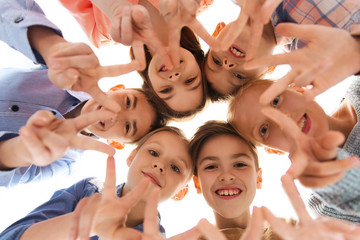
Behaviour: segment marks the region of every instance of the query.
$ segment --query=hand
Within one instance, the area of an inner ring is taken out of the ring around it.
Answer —
[[[158,214],[157,207],[159,195],[159,189],[153,189],[147,201],[145,212],[144,225],[144,231],[143,235],[142,240],[165,240],[166,238],[159,232],[158,219]],[[172,237],[167,239],[172,240],[196,240],[203,236],[207,238],[205,239],[212,240],[226,240],[225,236],[220,232],[218,230],[215,226],[211,225],[206,219],[201,219],[195,227],[185,232]]]
[[[99,88],[98,83],[99,80],[104,77],[112,77],[124,74],[139,69],[139,64],[137,60],[135,60],[127,64],[108,66],[101,66],[96,55],[89,46],[83,43],[77,43],[63,42],[55,45],[51,55],[49,58],[49,70],[48,74],[51,82],[58,87],[64,89],[78,91],[83,91],[88,93],[93,97],[95,101],[102,105],[111,111],[116,112],[120,110],[120,107],[117,102],[110,98]]]
[[[282,0],[239,0],[235,1],[241,8],[240,14],[236,20],[230,23],[224,28],[222,32],[219,36],[218,40],[223,51],[227,50],[230,46],[241,33],[245,25],[250,21],[250,39],[247,51],[246,52],[246,61],[255,58],[257,48],[260,42],[261,37],[263,32],[264,25],[268,23],[270,19],[271,15]]]
[[[27,122],[26,126],[22,127],[19,132],[21,141],[27,151],[26,161],[27,161],[38,166],[45,166],[50,164],[65,154],[69,148],[73,148],[95,150],[111,155],[115,155],[115,150],[108,145],[86,136],[77,136],[78,132],[94,122],[110,118],[114,115],[110,112],[106,111],[96,112],[85,114],[73,119],[63,119],[55,117],[50,111],[40,110],[31,116]]]
[[[294,239],[292,240],[302,239],[323,240],[321,239],[338,240],[342,239],[347,240],[352,240],[359,239],[360,235],[360,226],[344,222],[334,218],[323,217],[319,217],[316,219],[312,219],[308,213],[292,177],[288,173],[282,177],[282,184],[299,218],[299,223],[297,226],[293,226],[286,223],[283,220],[276,217],[266,208],[262,208],[262,215],[278,235],[285,239]]]
[[[125,226],[127,215],[131,209],[141,198],[145,192],[149,183],[149,179],[146,179],[135,187],[131,192],[120,198],[116,195],[116,180],[115,161],[113,157],[108,157],[107,162],[106,177],[104,187],[102,194],[96,194],[88,198],[85,198],[80,201],[73,213],[73,223],[70,232],[70,239],[89,239],[89,237],[95,234],[104,239],[141,239],[141,232]]]
[[[196,13],[200,6],[200,0],[160,0],[159,3],[160,11],[166,21],[168,25],[169,33],[169,43],[170,53],[172,61],[175,66],[179,65],[180,61],[179,53],[181,33],[181,29],[185,26],[189,27],[213,49],[216,50],[219,48],[215,38],[213,38],[196,18]]]
[[[271,108],[263,109],[264,114],[275,122],[284,133],[291,144],[291,148],[289,152],[289,157],[292,162],[291,166],[287,172],[296,178],[298,178],[306,187],[321,187],[329,185],[338,181],[344,176],[345,171],[360,165],[359,159],[355,156],[345,159],[333,161],[328,161],[334,159],[337,154],[337,147],[343,143],[344,137],[341,133],[333,131],[329,131],[322,136],[315,138],[310,137],[304,134],[293,120],[278,110]]]
[[[139,64],[139,70],[143,70],[146,66],[145,56],[144,51],[143,45],[145,44],[154,50],[163,59],[166,66],[173,67],[171,61],[165,48],[155,32],[147,9],[140,5],[133,5],[131,6],[119,6],[113,11],[111,19],[112,19],[110,33],[113,39],[113,40],[128,46],[131,45],[133,49],[135,58]]]
[[[278,25],[276,29],[278,34],[286,36],[299,38],[308,41],[308,44],[302,48],[288,53],[262,57],[248,62],[243,66],[248,69],[281,64],[290,64],[292,69],[287,75],[280,79],[263,93],[260,99],[260,103],[266,103],[284,91],[290,83],[294,83],[298,86],[307,86],[311,85],[311,88],[305,89],[304,94],[308,99],[312,99],[319,94],[360,70],[360,42],[351,36],[347,31],[340,29],[315,25],[309,25],[289,23],[283,23]]]

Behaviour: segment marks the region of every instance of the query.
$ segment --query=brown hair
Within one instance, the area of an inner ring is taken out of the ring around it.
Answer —
[[[250,141],[238,133],[229,123],[222,121],[215,120],[211,120],[206,122],[206,123],[198,128],[196,132],[193,136],[190,142],[189,147],[190,154],[193,162],[194,168],[193,172],[196,177],[197,173],[196,162],[197,164],[199,154],[204,144],[211,139],[217,136],[223,135],[227,135],[234,136],[239,138],[247,144],[254,157],[256,170],[260,169],[259,168],[258,152],[254,144]]]
[[[202,69],[204,58],[204,53],[201,48],[200,43],[197,36],[193,32],[189,27],[183,27],[181,33],[180,46],[185,49],[192,53],[196,60],[200,68],[201,72],[201,77],[203,93],[203,98],[201,104],[195,109],[191,111],[176,111],[170,108],[155,92],[152,87],[151,82],[148,75],[148,70],[149,64],[152,58],[151,54],[147,46],[144,45],[145,56],[146,62],[146,66],[144,70],[138,72],[143,79],[143,83],[142,88],[146,93],[149,99],[151,99],[156,105],[159,111],[170,118],[179,119],[189,117],[201,111],[206,105],[207,101],[206,92],[207,92],[205,87],[203,69]],[[134,59],[134,55],[132,49],[130,49],[130,53],[131,59]]]

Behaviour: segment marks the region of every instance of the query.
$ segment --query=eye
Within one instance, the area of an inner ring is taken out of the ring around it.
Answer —
[[[130,129],[130,124],[131,123],[127,122],[125,124],[126,133],[128,133]]]
[[[234,166],[235,167],[239,168],[247,166],[246,164],[239,162],[240,163],[235,163]]]
[[[220,61],[217,59],[213,57],[212,58],[213,61],[216,65],[221,66],[222,65]]]
[[[260,127],[259,133],[261,137],[264,137],[268,132],[269,125],[268,127],[268,125],[264,125]]]
[[[126,100],[126,107],[127,109],[130,108],[131,104],[131,101],[129,97],[127,97]]]
[[[212,170],[216,168],[216,165],[209,165],[204,168],[206,170]]]
[[[275,108],[276,108],[279,102],[280,98],[280,96],[276,96],[278,97],[275,97],[271,103],[271,105]]]
[[[168,87],[169,88],[166,88],[160,91],[160,93],[167,93],[171,92],[172,88]]]
[[[234,73],[234,76],[239,79],[245,79],[245,76],[242,75],[238,73]]]
[[[180,170],[178,166],[177,168],[177,166],[173,164],[172,163],[171,168],[174,172],[180,173]]]
[[[192,83],[192,81],[193,83],[196,78],[197,77],[195,77],[193,78],[187,79],[185,82],[185,84],[189,84],[188,85]]]
[[[158,157],[159,155],[157,152],[153,150],[149,150],[150,155],[155,156],[153,157]]]

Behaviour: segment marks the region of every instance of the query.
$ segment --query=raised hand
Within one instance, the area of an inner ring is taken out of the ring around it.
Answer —
[[[337,147],[343,143],[344,137],[340,132],[330,131],[323,135],[316,138],[310,137],[303,133],[293,120],[278,110],[273,108],[267,108],[262,111],[266,116],[273,120],[285,134],[290,142],[291,148],[289,151],[289,157],[292,163],[288,171],[289,174],[299,179],[302,184],[308,187],[323,187],[336,182],[342,178],[346,170],[359,166],[359,159],[355,156],[340,160],[330,161],[335,159],[337,155]]]
[[[154,189],[151,193],[147,202],[145,213],[144,224],[144,231],[143,235],[141,239],[144,240],[164,240],[166,239],[159,231],[158,218],[158,214],[157,207],[159,195],[159,189]],[[185,232],[172,237],[167,239],[171,240],[196,240],[203,236],[207,238],[205,239],[212,240],[224,240],[226,239],[224,235],[218,231],[216,227],[212,225],[206,220],[202,218],[195,227]]]
[[[305,239],[320,240],[324,239],[335,240],[352,240],[359,239],[360,235],[360,226],[344,222],[334,218],[320,217],[313,219],[311,217],[308,213],[291,175],[287,174],[282,177],[282,184],[299,218],[299,223],[295,226],[289,225],[283,220],[276,217],[266,208],[262,208],[262,215],[271,226],[274,231],[280,236],[285,239],[291,239],[295,240],[300,239]]]
[[[135,187],[131,192],[120,198],[116,195],[116,179],[115,162],[114,158],[109,156],[107,160],[106,177],[102,194],[96,194],[91,197],[82,199],[73,213],[73,223],[70,232],[70,239],[89,239],[89,237],[95,234],[104,239],[141,239],[141,232],[125,226],[127,215],[132,207],[139,201],[145,192],[149,183],[149,179],[146,179]]]
[[[240,35],[245,25],[250,21],[251,33],[250,40],[246,54],[246,61],[255,58],[257,48],[259,44],[262,35],[264,24],[268,23],[270,19],[272,13],[276,8],[282,0],[236,0],[238,1],[233,1],[241,7],[240,13],[237,19],[227,25],[219,36],[218,40],[223,51],[227,50],[234,42],[236,38]]]
[[[107,97],[107,95],[99,88],[98,83],[99,80],[104,77],[112,77],[121,75],[135,70],[139,70],[140,66],[139,62],[135,60],[127,64],[107,66],[101,66],[96,55],[90,47],[83,43],[77,43],[63,42],[58,44],[57,44],[48,59],[49,72],[48,73],[50,81],[55,85],[60,88],[68,90],[81,91],[87,92],[93,97],[95,101],[104,106],[109,110],[115,112],[120,111],[120,106],[113,100]]]
[[[217,41],[213,38],[196,18],[196,13],[200,6],[200,0],[160,0],[159,3],[160,11],[166,21],[168,25],[169,37],[168,36],[169,43],[170,53],[172,61],[175,66],[179,65],[180,61],[179,54],[180,43],[181,33],[181,29],[185,26],[189,27],[213,49],[216,50],[219,48]]]
[[[94,112],[82,115],[73,119],[63,119],[55,117],[50,111],[40,110],[30,117],[26,125],[20,129],[20,140],[26,150],[24,158],[31,164],[34,164],[38,166],[45,166],[55,161],[62,156],[71,148],[95,150],[111,155],[115,155],[115,150],[108,145],[86,136],[77,136],[77,133],[89,125],[102,120],[111,118],[114,115],[108,111]]]
[[[348,77],[360,71],[360,40],[351,36],[347,31],[340,29],[315,25],[309,25],[289,23],[283,23],[276,26],[277,33],[283,36],[294,37],[305,40],[309,43],[305,47],[288,53],[261,57],[248,62],[243,66],[248,69],[283,64],[290,64],[292,69],[289,73],[279,80],[264,92],[260,99],[260,103],[266,103],[284,91],[290,83],[294,83],[298,86],[312,86],[304,90],[304,95],[311,99]]]

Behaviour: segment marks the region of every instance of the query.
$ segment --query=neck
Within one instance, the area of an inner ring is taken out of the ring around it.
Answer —
[[[344,99],[337,110],[332,114],[328,117],[329,121],[329,126],[330,130],[340,131],[340,132],[344,134],[345,138],[347,139],[350,133],[357,122],[358,121],[356,113],[350,102],[346,99]]]
[[[250,220],[251,215],[250,214],[250,210],[248,210],[241,215],[235,218],[225,218],[216,212],[214,212],[216,222],[216,226],[220,229],[231,228],[237,228],[246,229]]]

